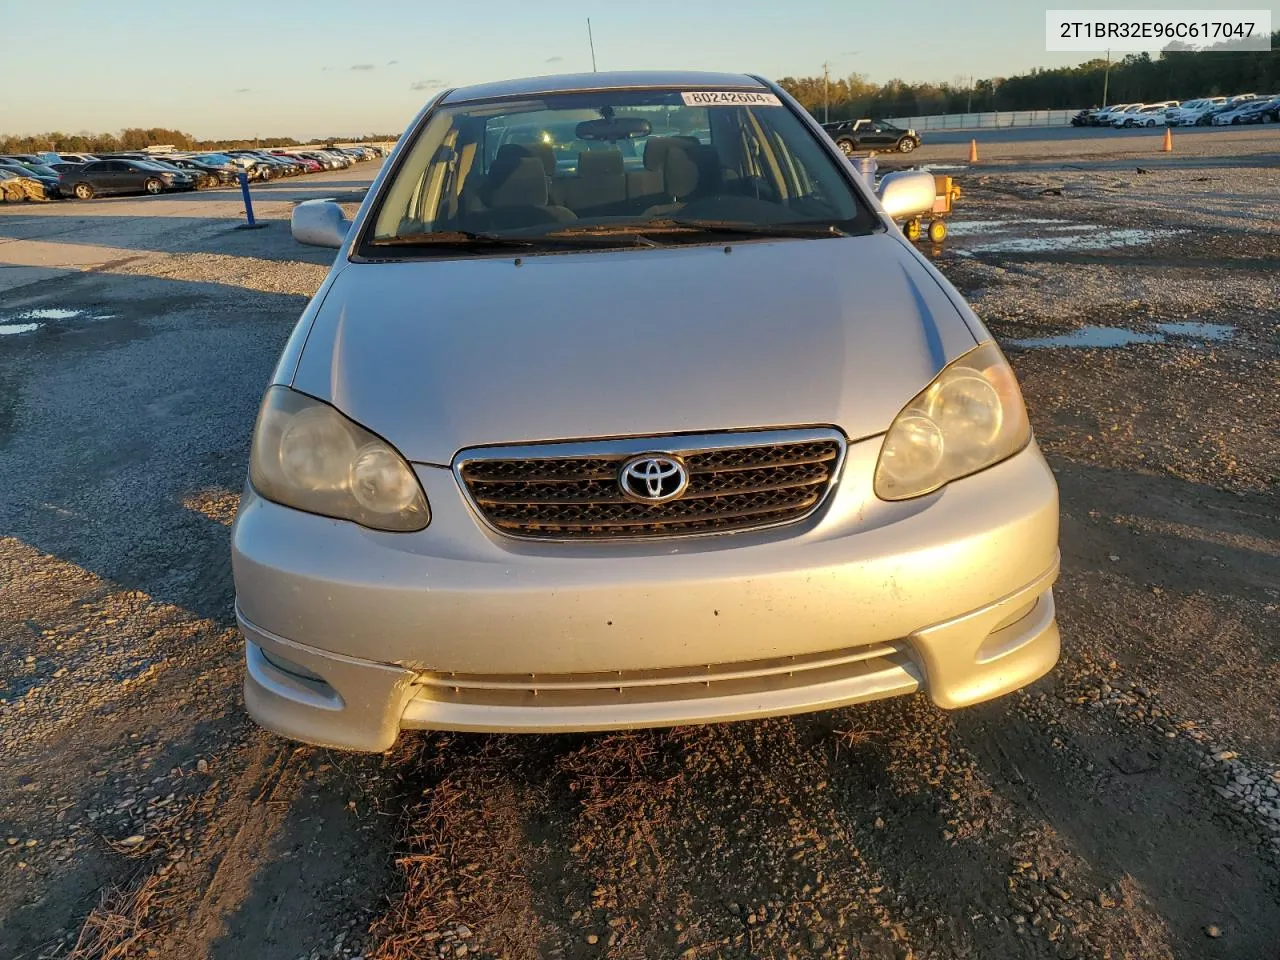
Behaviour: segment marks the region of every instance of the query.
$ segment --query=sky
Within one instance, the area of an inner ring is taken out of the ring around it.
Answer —
[[[586,21],[591,16],[598,69],[700,69],[758,73],[770,77],[819,75],[826,60],[834,77],[860,72],[871,80],[942,81],[1012,75],[1036,66],[1058,66],[1090,59],[1090,54],[1050,54],[1045,52],[1045,5],[1008,0],[856,4],[845,0],[716,0],[654,0],[626,3],[422,0],[218,0],[212,5],[171,0],[60,0],[54,8],[37,0],[4,11],[4,52],[0,60],[0,134],[116,131],[124,127],[169,127],[203,138],[290,136],[302,138],[402,131],[431,94],[443,87],[516,77],[591,70]],[[1128,0],[1114,7],[1157,8],[1162,4]]]

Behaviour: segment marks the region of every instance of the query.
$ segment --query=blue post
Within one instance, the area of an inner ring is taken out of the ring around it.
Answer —
[[[246,171],[242,169],[238,175],[244,202],[247,221],[247,226],[252,229],[256,226],[250,194],[248,177]]]

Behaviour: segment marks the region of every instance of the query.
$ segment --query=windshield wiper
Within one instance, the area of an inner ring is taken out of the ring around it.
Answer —
[[[372,246],[420,246],[424,247],[437,246],[455,247],[460,246],[491,248],[527,248],[533,246],[533,241],[507,237],[499,235],[466,231],[430,231],[378,238],[370,241]]]
[[[661,218],[637,224],[638,228],[661,231],[667,230],[688,231],[747,236],[810,237],[851,236],[848,232],[835,223],[829,222],[751,223],[732,221],[674,218]]]
[[[486,249],[529,249],[539,247],[601,247],[603,242],[615,239],[610,234],[585,230],[564,229],[522,237],[464,231],[443,231],[425,232],[382,238],[371,241],[372,246],[464,247]],[[641,236],[627,236],[624,242],[634,245],[654,246],[653,242]]]

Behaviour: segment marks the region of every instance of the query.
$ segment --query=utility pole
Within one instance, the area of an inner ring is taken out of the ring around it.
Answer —
[[[974,79],[972,75],[969,78],[968,93],[968,97],[966,113],[972,113],[972,102]]]
[[[596,59],[590,18],[587,18],[587,24],[592,64],[592,71],[597,73]]]
[[[1106,50],[1106,66],[1104,76],[1104,86],[1102,100],[1102,108],[1106,108],[1107,104],[1110,63],[1110,49]]]
[[[824,123],[829,122],[829,62],[825,60],[823,64],[824,78]]]

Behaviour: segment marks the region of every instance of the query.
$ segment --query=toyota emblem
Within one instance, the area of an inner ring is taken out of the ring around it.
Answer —
[[[681,461],[673,457],[659,454],[646,454],[628,459],[622,466],[619,476],[619,485],[624,495],[637,502],[654,504],[663,503],[680,497],[686,490],[689,480],[687,469]]]

